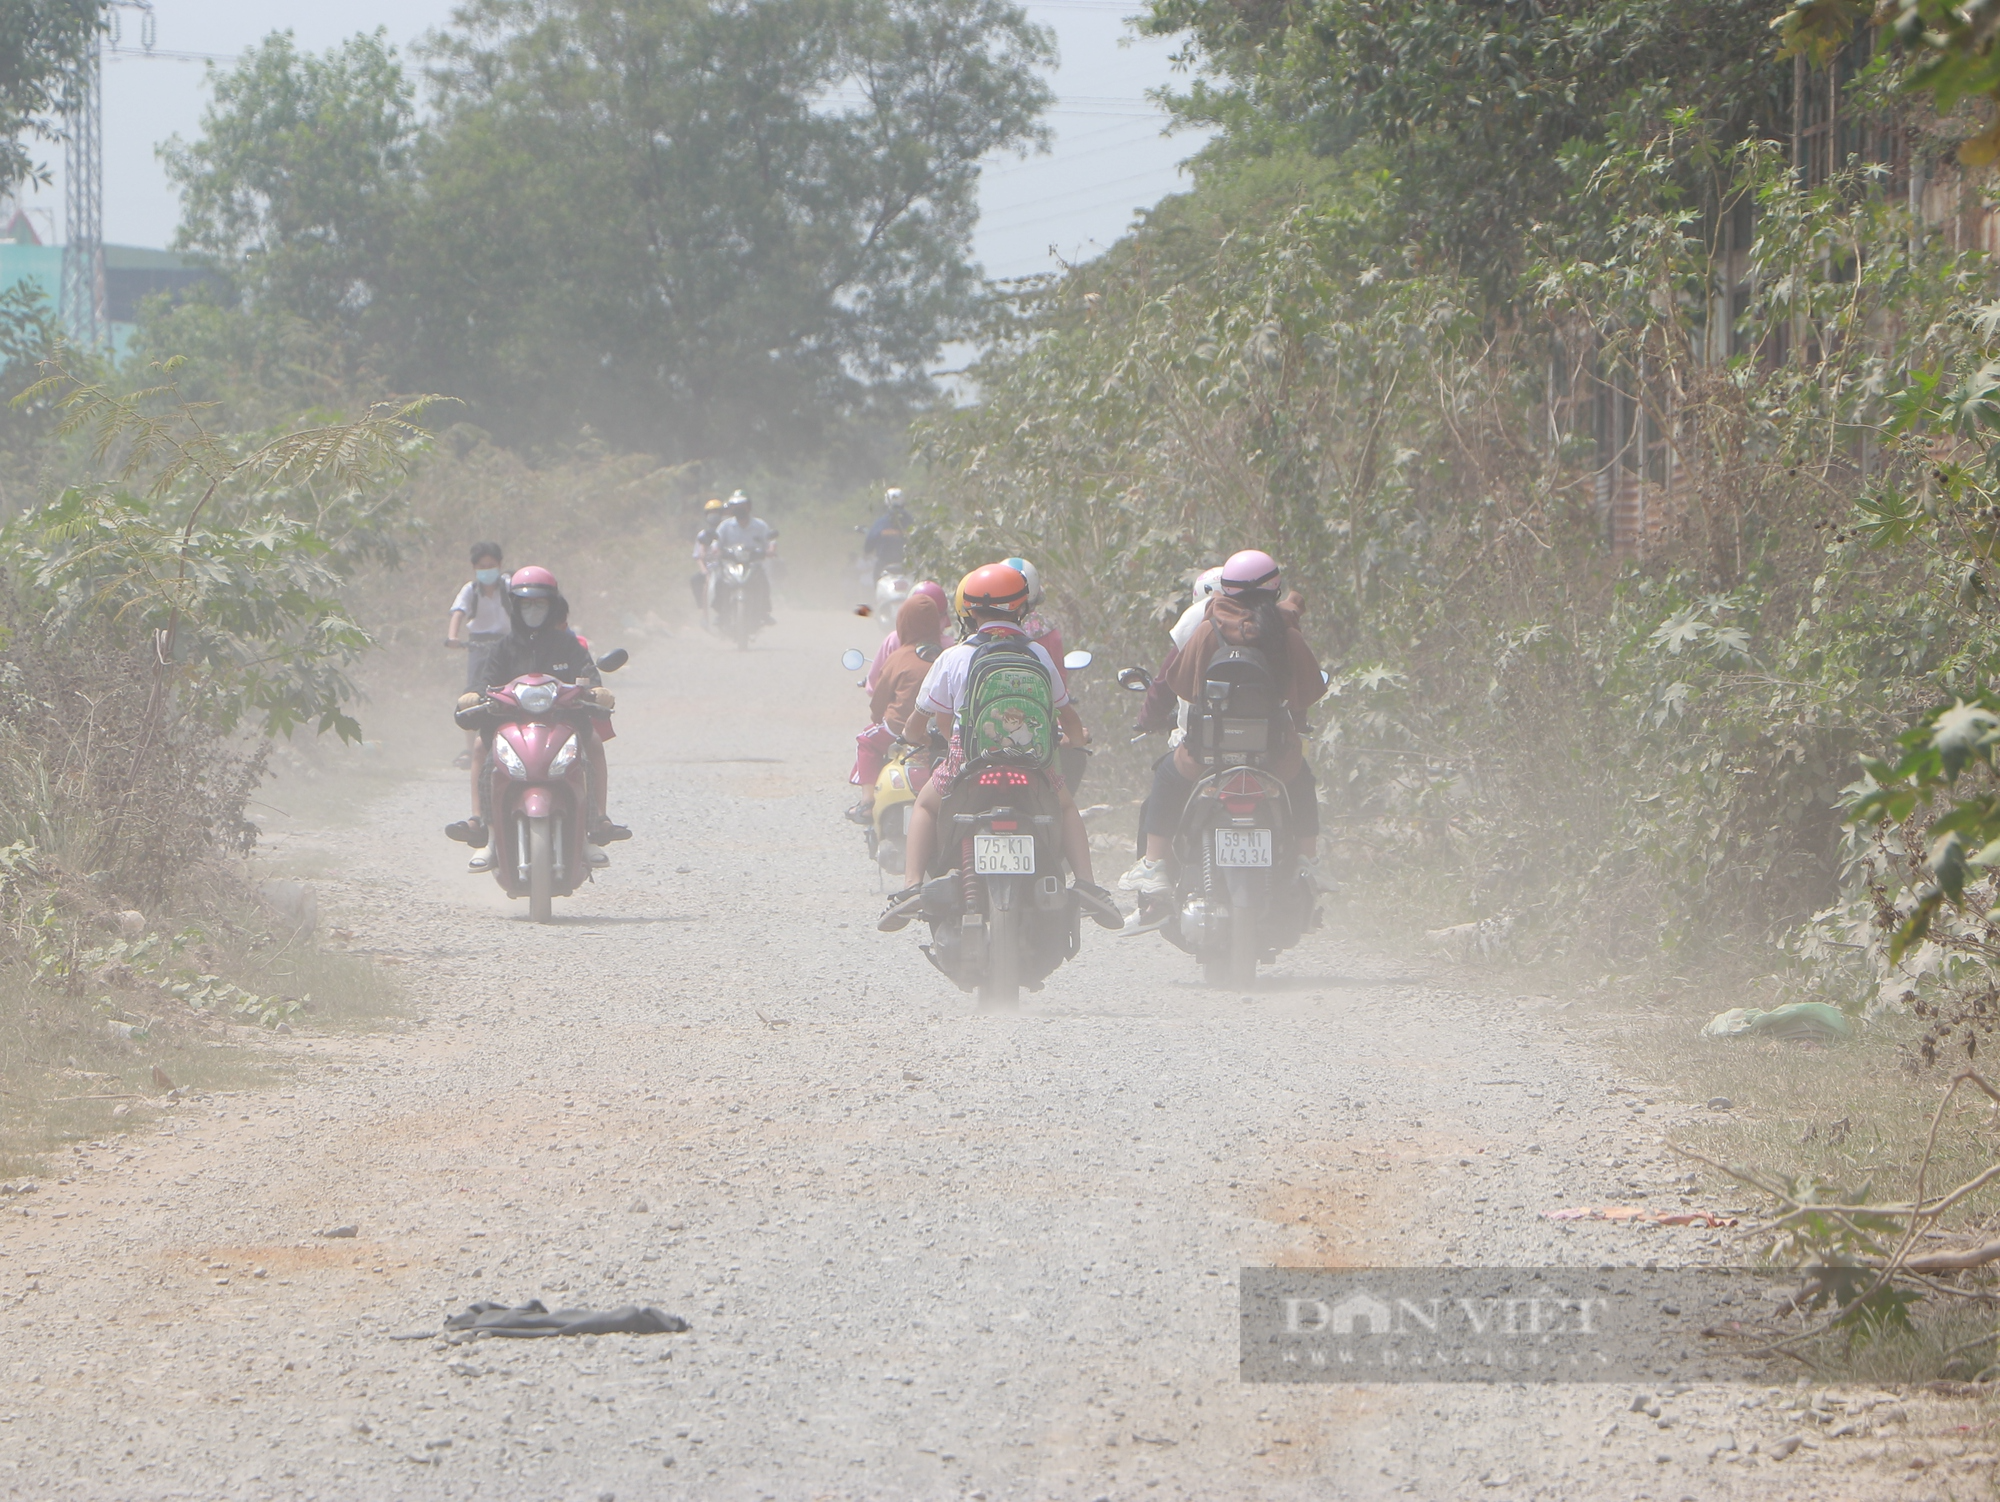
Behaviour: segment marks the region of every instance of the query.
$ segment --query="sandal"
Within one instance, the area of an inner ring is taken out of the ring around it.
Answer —
[[[631,828],[611,822],[607,817],[602,817],[592,825],[588,835],[589,843],[599,846],[632,838]]]
[[[445,830],[447,837],[454,841],[467,844],[476,849],[484,849],[488,843],[488,830],[483,818],[471,818],[448,825]]]
[[[922,889],[919,885],[890,895],[889,907],[877,924],[878,930],[884,932],[896,932],[907,926],[920,913],[922,906]]]
[[[1077,881],[1072,888],[1083,911],[1105,929],[1124,929],[1125,915],[1105,889],[1094,884]]]

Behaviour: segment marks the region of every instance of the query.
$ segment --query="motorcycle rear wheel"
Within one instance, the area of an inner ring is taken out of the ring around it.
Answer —
[[[547,923],[551,921],[554,883],[554,854],[551,821],[548,817],[537,817],[529,819],[529,914],[532,922]]]
[[[991,911],[988,917],[986,973],[978,988],[978,1004],[983,1009],[1011,1008],[1018,1005],[1020,993],[1018,963],[1021,938],[1020,913],[1013,909]]]
[[[1213,947],[1203,950],[1204,981],[1210,988],[1242,990],[1254,986],[1258,956],[1255,914],[1232,908],[1228,915],[1228,948]]]

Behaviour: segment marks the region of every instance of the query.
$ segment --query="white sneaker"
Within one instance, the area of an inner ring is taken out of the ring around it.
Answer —
[[[1165,859],[1153,860],[1142,858],[1118,879],[1118,889],[1137,896],[1163,894],[1169,890],[1170,885],[1166,872]]]
[[[607,852],[601,847],[587,843],[585,847],[585,856],[587,864],[594,868],[607,867],[610,863],[610,858]]]

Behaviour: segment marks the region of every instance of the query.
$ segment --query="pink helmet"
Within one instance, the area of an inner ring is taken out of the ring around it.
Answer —
[[[1268,554],[1258,550],[1243,550],[1231,556],[1222,567],[1218,592],[1233,598],[1264,595],[1275,596],[1282,587],[1279,564]]]
[[[558,594],[557,582],[554,575],[548,570],[539,566],[527,565],[514,571],[509,582],[509,593],[517,599],[550,599]]]
[[[925,580],[914,585],[911,591],[911,596],[922,595],[931,599],[938,605],[941,620],[949,619],[951,612],[949,597],[940,584],[935,581]]]

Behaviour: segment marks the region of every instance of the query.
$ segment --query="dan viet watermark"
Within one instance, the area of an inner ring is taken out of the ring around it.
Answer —
[[[1799,1274],[1740,1268],[1675,1269],[1497,1268],[1446,1267],[1385,1269],[1247,1268],[1241,1271],[1241,1378],[1254,1382],[1701,1382],[1769,1379],[1770,1366],[1744,1334],[1765,1327]]]

